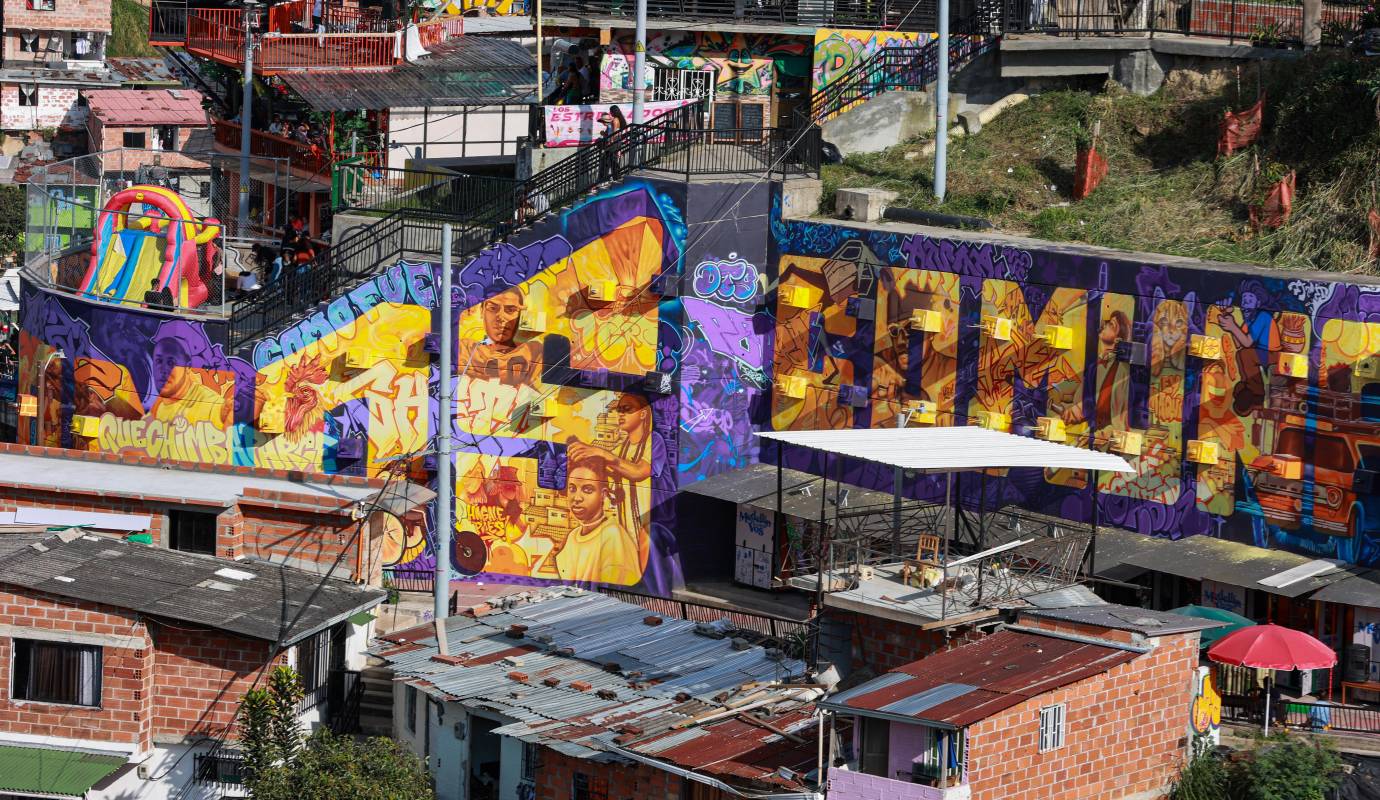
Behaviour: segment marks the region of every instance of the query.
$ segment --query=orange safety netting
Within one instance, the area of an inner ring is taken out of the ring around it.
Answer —
[[[1374,258],[1380,258],[1380,214],[1374,208],[1369,211],[1367,220],[1369,231],[1369,255]]]
[[[1255,104],[1241,112],[1225,111],[1218,143],[1218,157],[1228,156],[1251,145],[1259,137],[1262,128],[1264,95]]]
[[[1105,177],[1108,171],[1108,162],[1092,147],[1085,149],[1080,149],[1076,158],[1073,197],[1077,200],[1082,200],[1091,194]]]
[[[1295,191],[1295,172],[1291,171],[1280,181],[1271,187],[1263,202],[1249,207],[1249,217],[1252,227],[1257,230],[1263,227],[1278,228],[1287,223],[1292,210],[1292,202]]]

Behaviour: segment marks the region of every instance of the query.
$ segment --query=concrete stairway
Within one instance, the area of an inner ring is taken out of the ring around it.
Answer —
[[[393,732],[394,676],[392,669],[383,666],[369,665],[360,672],[364,688],[361,700],[359,721],[361,734],[390,737]]]

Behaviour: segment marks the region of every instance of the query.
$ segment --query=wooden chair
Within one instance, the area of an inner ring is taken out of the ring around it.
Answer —
[[[920,589],[931,588],[941,580],[943,574],[940,553],[941,540],[939,536],[930,534],[923,534],[918,537],[915,559],[908,559],[901,569],[902,582]]]

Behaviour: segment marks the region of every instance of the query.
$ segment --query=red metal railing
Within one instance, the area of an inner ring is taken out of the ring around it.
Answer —
[[[352,7],[329,7],[324,12],[323,23],[327,32],[332,33],[385,33],[397,30],[398,23],[382,19],[377,10]]]
[[[439,44],[449,38],[463,35],[463,18],[456,16],[447,16],[418,23],[418,29],[419,39],[423,47],[430,47]]]
[[[398,33],[285,34],[276,32],[263,35],[255,61],[256,70],[266,73],[290,69],[335,68],[339,69],[388,67],[398,63]],[[239,10],[201,10],[190,16],[186,49],[193,54],[229,65],[239,65],[243,58],[243,32],[239,26]]]
[[[243,62],[243,32],[240,23],[240,12],[236,10],[216,10],[202,9],[189,16],[188,21],[186,49],[189,53],[225,64],[237,65]]]
[[[393,33],[348,34],[313,34],[266,36],[261,41],[257,63],[266,71],[285,69],[305,69],[317,67],[346,68],[372,68],[392,66],[398,62],[398,35]]]
[[[295,140],[251,129],[250,149],[253,155],[275,158],[287,159],[292,167],[328,177],[331,160],[330,154],[321,148],[303,144]],[[241,143],[241,127],[235,123],[217,119],[214,123],[215,135],[217,143],[228,148],[238,151]]]

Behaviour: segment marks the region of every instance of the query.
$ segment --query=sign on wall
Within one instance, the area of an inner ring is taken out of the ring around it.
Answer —
[[[589,143],[597,139],[602,128],[599,117],[616,105],[630,123],[632,118],[632,103],[607,103],[584,105],[549,105],[545,107],[545,130],[547,147],[571,147]],[[694,98],[644,103],[644,112],[647,120],[651,121],[674,109],[697,102]]]
[[[765,590],[771,588],[774,547],[774,513],[747,506],[738,506],[735,536],[736,551],[734,581]]]
[[[1216,608],[1247,616],[1246,601],[1246,590],[1241,587],[1210,580],[1202,580],[1201,585],[1201,605],[1208,607]]]

